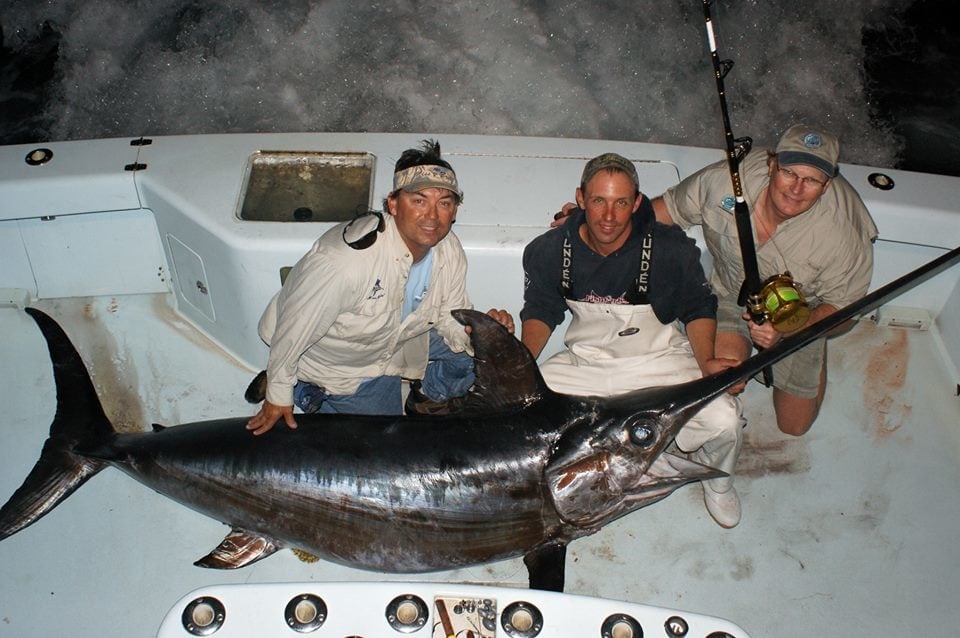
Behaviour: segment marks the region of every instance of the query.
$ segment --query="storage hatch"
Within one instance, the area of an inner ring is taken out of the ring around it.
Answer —
[[[238,215],[240,219],[248,221],[289,222],[338,222],[352,219],[355,215],[369,210],[371,206],[373,172],[375,168],[375,155],[362,152],[328,152],[258,151],[251,155],[247,168]]]

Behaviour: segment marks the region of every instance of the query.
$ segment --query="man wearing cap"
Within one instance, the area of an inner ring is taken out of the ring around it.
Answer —
[[[806,326],[861,298],[868,291],[873,265],[872,243],[878,232],[857,191],[838,173],[839,144],[837,138],[817,127],[802,124],[791,127],[783,134],[774,152],[750,151],[740,163],[743,194],[751,212],[760,280],[789,271],[812,309]],[[700,224],[715,266],[709,281],[719,301],[716,351],[720,357],[741,361],[749,357],[753,345],[768,348],[784,337],[768,321],[759,325],[751,321],[737,301],[744,274],[734,215],[734,196],[728,165],[724,159],[693,174],[652,202],[659,221],[687,227]],[[773,365],[773,401],[780,431],[799,436],[808,431],[820,410],[826,384],[826,338],[817,341]]]
[[[263,407],[245,426],[256,435],[269,431],[279,419],[295,429],[294,403],[305,412],[334,412],[364,414],[402,414],[401,378],[424,379],[415,399],[438,404],[465,393],[474,381],[468,334],[450,315],[451,309],[472,308],[465,289],[466,257],[458,239],[450,231],[463,195],[451,165],[441,158],[439,143],[425,140],[421,148],[405,150],[395,165],[393,188],[384,201],[384,212],[373,212],[328,230],[294,267],[260,319],[259,334],[270,346]],[[513,332],[513,319],[504,310],[490,310],[489,314]]]
[[[565,334],[565,349],[540,365],[545,381],[555,391],[580,395],[614,395],[645,387],[680,383],[718,372],[737,362],[718,359],[714,353],[716,300],[706,281],[694,242],[677,227],[657,223],[649,200],[639,191],[637,171],[629,160],[610,152],[587,162],[576,195],[577,207],[567,223],[538,237],[526,247],[523,257],[525,281],[521,339],[536,358],[569,308],[573,319]],[[741,445],[742,423],[736,399],[725,393],[708,404],[684,426],[676,438],[677,446],[695,461],[725,471],[731,476],[704,481],[705,504],[712,517],[723,527],[733,527],[740,521],[740,503],[732,477]]]

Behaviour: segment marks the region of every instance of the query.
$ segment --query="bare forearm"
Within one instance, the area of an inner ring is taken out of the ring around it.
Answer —
[[[716,322],[714,319],[702,318],[693,320],[686,325],[687,337],[689,341],[695,358],[702,372],[708,373],[707,363],[715,357]]]
[[[749,327],[751,339],[757,346],[764,348],[772,347],[784,337],[795,333],[835,313],[837,308],[829,304],[823,304],[811,310],[810,316],[805,324],[791,333],[782,333],[775,330],[771,322],[767,321],[761,324],[750,322]],[[852,320],[844,323],[830,331],[826,336],[832,336],[845,332],[853,324]],[[744,313],[744,320],[749,319],[748,315]]]
[[[548,325],[541,321],[536,319],[527,319],[522,322],[521,327],[521,341],[536,359],[539,356],[546,344],[552,334],[552,330]]]
[[[831,315],[837,312],[838,308],[830,304],[824,303],[812,310],[810,317],[804,327],[806,327]],[[844,333],[854,325],[854,320],[848,320],[827,333],[827,336],[833,336]]]

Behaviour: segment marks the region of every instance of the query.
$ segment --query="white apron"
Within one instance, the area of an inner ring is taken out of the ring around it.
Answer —
[[[702,376],[687,339],[674,322],[666,325],[660,322],[650,305],[600,304],[566,300],[573,316],[564,339],[567,349],[551,357],[539,367],[548,385],[557,392],[576,395],[611,396],[641,388],[674,384],[696,379]],[[694,452],[694,460],[729,473],[731,477],[710,480],[710,485],[716,492],[726,492],[732,485],[732,476],[742,442],[742,422],[737,400],[725,393],[710,402],[686,424],[676,438],[677,445],[683,452]]]

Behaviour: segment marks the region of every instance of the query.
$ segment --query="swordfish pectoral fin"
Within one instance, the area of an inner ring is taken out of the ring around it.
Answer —
[[[269,556],[282,547],[274,540],[256,533],[238,529],[233,529],[214,550],[194,563],[196,566],[214,569],[237,569],[251,564]]]
[[[526,554],[523,559],[528,570],[529,584],[529,589],[563,592],[565,580],[565,565],[566,543],[555,542],[537,547]]]
[[[585,489],[584,484],[598,477],[598,473],[584,470],[597,463],[588,460],[579,466],[580,473],[575,472],[573,467],[566,468],[567,472],[559,472],[554,478],[553,494],[558,513],[567,518],[567,522],[578,526],[586,533],[593,533],[606,523],[664,498],[687,483],[727,476],[725,472],[670,453],[661,453],[650,466],[629,489],[616,498],[616,504],[605,509],[597,503],[598,489]],[[564,587],[566,543],[556,541],[534,548],[523,557],[528,570],[530,588],[562,592]],[[573,493],[588,493],[589,497],[584,500],[572,498]]]

